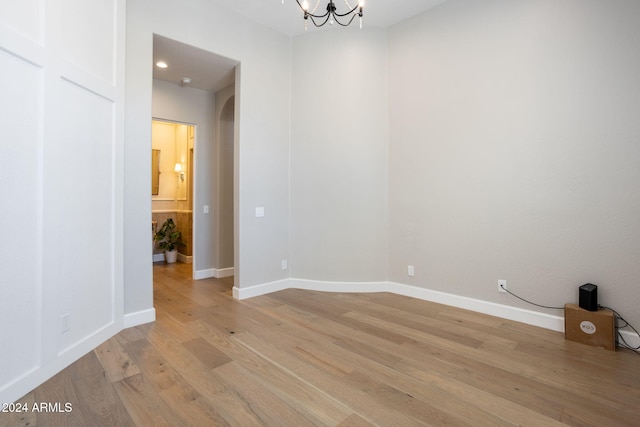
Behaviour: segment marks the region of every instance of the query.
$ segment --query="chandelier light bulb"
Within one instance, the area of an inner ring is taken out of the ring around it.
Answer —
[[[309,12],[308,11],[309,6],[308,1],[305,0],[302,5],[302,8],[305,12]]]

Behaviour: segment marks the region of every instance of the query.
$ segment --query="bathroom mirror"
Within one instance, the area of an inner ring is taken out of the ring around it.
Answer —
[[[156,149],[152,149],[152,195],[158,195],[159,193],[160,172],[159,168],[160,152],[162,150]]]
[[[168,202],[163,204],[157,203],[155,209],[170,209],[175,207],[177,202],[189,202],[191,198],[193,160],[192,156],[195,126],[191,125],[154,119],[152,125],[152,200],[158,202]],[[174,205],[169,204],[172,200]]]

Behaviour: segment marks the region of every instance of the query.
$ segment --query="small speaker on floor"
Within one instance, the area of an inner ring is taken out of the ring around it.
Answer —
[[[598,311],[597,292],[597,286],[593,284],[589,283],[583,285],[579,287],[579,307],[589,311]]]

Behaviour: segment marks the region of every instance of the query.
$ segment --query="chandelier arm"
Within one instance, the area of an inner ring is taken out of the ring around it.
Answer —
[[[327,11],[327,12],[321,15],[319,15],[308,13],[307,14],[309,17],[321,19],[325,18],[329,19],[331,15],[330,12]]]
[[[309,15],[314,26],[318,27],[318,28],[323,26],[327,23],[330,18],[330,17],[329,13],[325,13],[327,14],[321,16]],[[319,25],[316,21],[316,18],[320,18],[321,20],[323,17],[323,20]]]
[[[335,22],[342,26],[346,27],[350,25],[356,16],[358,16],[357,14],[353,14],[347,23],[343,23],[336,17],[334,18]],[[337,15],[343,17],[345,16],[343,15]]]
[[[357,5],[347,12],[341,14],[336,12],[334,12],[334,15],[338,17],[342,17],[346,16],[350,14],[352,14],[357,10],[359,6]],[[354,14],[354,16],[356,15],[358,14]]]

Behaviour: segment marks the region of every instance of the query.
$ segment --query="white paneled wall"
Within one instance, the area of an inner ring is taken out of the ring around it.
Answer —
[[[0,3],[0,9],[2,13],[0,16],[0,25],[11,31],[2,34],[8,36],[1,38],[3,46],[12,40],[17,41],[23,38],[31,42],[41,42],[44,37],[44,22],[43,18],[44,12],[44,0],[23,0],[19,2],[8,0],[2,0]]]
[[[104,0],[88,2],[78,0],[34,1],[0,2],[0,64],[4,77],[0,83],[0,177],[3,183],[0,193],[3,203],[0,216],[5,242],[0,248],[0,321],[3,326],[0,331],[0,403],[17,399],[122,328],[123,308],[122,248],[123,150],[124,0]]]
[[[0,263],[2,270],[0,289],[0,315],[3,320],[3,326],[0,330],[0,341],[5,350],[11,347],[20,348],[20,357],[3,350],[0,354],[0,384],[15,380],[21,373],[34,369],[38,361],[38,337],[36,333],[40,322],[40,306],[39,302],[40,288],[40,253],[38,245],[41,233],[40,221],[41,193],[40,169],[41,131],[37,125],[41,120],[41,112],[35,106],[42,102],[42,71],[38,66],[0,50],[0,67],[4,72],[15,77],[11,79],[0,79],[0,109],[0,128],[2,132],[0,143],[0,171],[2,202],[0,214],[4,244],[0,245]]]

